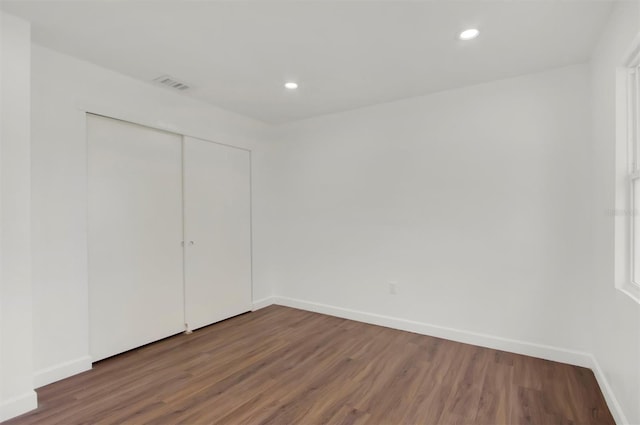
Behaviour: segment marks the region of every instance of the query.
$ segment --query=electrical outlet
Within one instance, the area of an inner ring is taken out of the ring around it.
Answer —
[[[396,281],[388,281],[389,289],[389,293],[392,295],[396,295],[398,292],[398,282]]]

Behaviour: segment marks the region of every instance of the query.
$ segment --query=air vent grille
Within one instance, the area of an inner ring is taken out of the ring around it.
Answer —
[[[191,87],[187,83],[180,81],[175,78],[168,75],[164,75],[154,79],[153,81],[158,84],[175,90],[183,91],[188,89]]]

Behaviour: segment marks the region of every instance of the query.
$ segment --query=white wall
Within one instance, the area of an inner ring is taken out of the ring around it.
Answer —
[[[593,276],[592,283],[593,309],[590,315],[593,332],[593,344],[592,351],[610,387],[610,391],[615,399],[610,398],[609,403],[613,409],[623,411],[628,423],[640,424],[640,305],[614,287],[614,211],[615,170],[615,68],[621,66],[633,40],[640,31],[640,4],[636,2],[622,2],[617,5],[595,51],[591,65],[592,69],[593,119],[594,127],[593,162],[593,179],[590,184],[595,188],[594,205]]]
[[[33,126],[32,155],[33,244],[34,356],[36,387],[85,369],[91,365],[88,355],[87,219],[85,110],[223,143],[252,149],[254,212],[254,300],[271,296],[271,289],[260,276],[268,261],[257,252],[263,252],[269,230],[258,217],[267,200],[264,185],[268,180],[265,159],[268,154],[267,143],[261,142],[266,131],[264,124],[221,110],[161,88],[137,81],[86,62],[34,45],[32,51],[32,122]]]
[[[551,349],[585,351],[591,346],[586,318],[590,313],[587,263],[590,258],[589,215],[584,212],[590,205],[589,171],[590,109],[588,66],[577,65],[557,70],[440,93],[294,123],[277,130],[281,155],[279,183],[280,222],[274,224],[281,236],[275,260],[280,268],[278,295],[307,303],[284,300],[287,304],[312,306],[318,304],[433,325],[477,335],[476,342],[494,335],[498,345],[506,339],[538,344],[543,355]],[[390,296],[387,281],[398,281],[398,294]]]
[[[30,23],[0,11],[0,421],[34,408],[37,400],[33,387],[32,372],[32,295],[30,271],[30,92]]]

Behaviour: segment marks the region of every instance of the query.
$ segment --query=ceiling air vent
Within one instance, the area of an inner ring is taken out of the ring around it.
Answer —
[[[189,85],[172,77],[168,75],[164,75],[154,79],[153,81],[158,84],[176,90],[183,91],[189,89],[190,87]]]

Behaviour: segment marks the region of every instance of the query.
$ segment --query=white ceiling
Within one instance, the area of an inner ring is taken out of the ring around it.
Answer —
[[[591,1],[297,1],[278,2],[157,0],[135,1],[13,1],[3,0],[2,9],[32,22],[34,42],[146,81],[166,73],[192,84],[194,88],[184,94],[241,114],[271,123],[279,123],[427,93],[586,61],[611,10],[611,2]],[[477,40],[462,42],[457,39],[459,31],[475,26],[482,32]],[[301,86],[296,92],[283,89],[283,82],[296,80]]]

